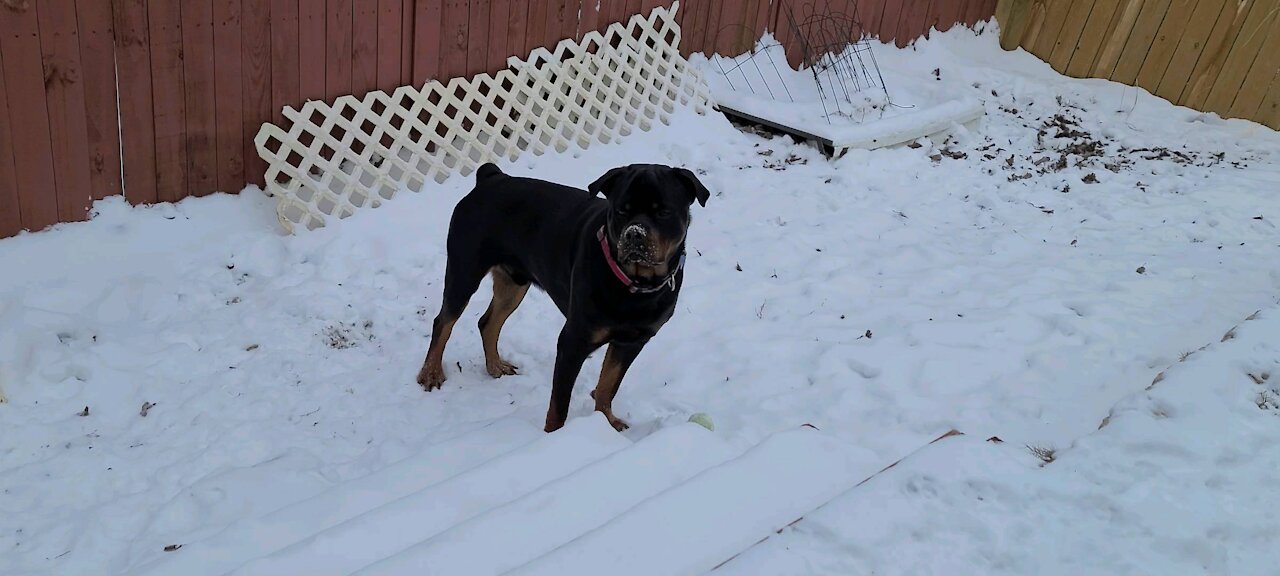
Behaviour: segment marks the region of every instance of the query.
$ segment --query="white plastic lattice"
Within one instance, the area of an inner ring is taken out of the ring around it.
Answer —
[[[563,40],[552,50],[536,48],[526,60],[510,57],[507,70],[447,82],[430,81],[421,89],[401,86],[391,94],[375,90],[361,99],[344,95],[331,104],[310,100],[299,110],[284,108],[287,129],[265,123],[254,140],[259,154],[269,164],[266,176],[267,192],[278,199],[277,211],[281,224],[288,230],[323,226],[326,216],[347,217],[360,208],[380,205],[403,188],[417,192],[429,181],[442,182],[453,175],[468,175],[484,162],[504,158],[513,160],[526,151],[538,154],[611,141],[628,135],[634,128],[649,130],[655,122],[668,123],[677,106],[689,106],[701,114],[710,110],[708,91],[701,77],[678,52],[680,29],[674,17],[678,2],[669,9],[661,8],[609,26],[605,33],[588,32],[581,42]]]

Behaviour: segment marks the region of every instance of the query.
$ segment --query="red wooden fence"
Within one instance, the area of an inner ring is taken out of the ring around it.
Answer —
[[[0,0],[0,237],[85,218],[93,200],[121,193],[132,203],[166,202],[217,191],[238,191],[248,182],[260,182],[265,169],[251,142],[261,123],[281,120],[282,107],[341,96],[502,69],[507,58],[583,34],[672,2],[668,0]],[[835,10],[857,14],[865,33],[904,46],[934,27],[944,30],[957,22],[971,25],[994,14],[995,0],[785,0],[792,11]],[[790,33],[781,0],[683,0],[680,11],[683,51],[727,54],[747,51],[765,30],[775,30],[784,43]]]

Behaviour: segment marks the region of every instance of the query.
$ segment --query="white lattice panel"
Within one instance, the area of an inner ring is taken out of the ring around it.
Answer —
[[[674,17],[678,2],[671,9],[659,8],[608,27],[603,35],[593,30],[580,41],[563,40],[552,50],[537,48],[526,60],[510,57],[507,70],[447,82],[431,81],[422,88],[400,87],[391,94],[375,90],[361,99],[344,95],[331,104],[310,100],[299,110],[284,108],[287,128],[265,123],[254,140],[259,154],[269,164],[266,176],[267,192],[278,199],[277,214],[285,229],[322,227],[327,216],[346,217],[361,207],[378,206],[403,188],[416,192],[432,181],[439,183],[456,174],[468,175],[486,161],[590,146],[594,142],[607,143],[628,135],[634,129],[648,130],[656,123],[668,123],[677,106],[689,106],[701,114],[709,110],[709,96],[703,80],[679,53],[680,29]]]

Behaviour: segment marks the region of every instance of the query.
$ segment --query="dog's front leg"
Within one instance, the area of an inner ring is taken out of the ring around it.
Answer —
[[[552,382],[552,393],[546,419],[545,432],[552,432],[559,429],[565,424],[575,382],[586,359],[598,345],[593,345],[588,331],[567,323],[562,330],[558,339],[557,353]]]
[[[644,346],[644,342],[636,343],[624,343],[614,342],[609,345],[603,363],[599,381],[596,388],[592,393],[595,403],[596,410],[602,412],[614,428],[620,432],[630,427],[627,423],[613,414],[612,407],[612,402],[629,367],[639,354]]]

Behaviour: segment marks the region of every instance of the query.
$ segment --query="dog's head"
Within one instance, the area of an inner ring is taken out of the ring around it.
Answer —
[[[632,278],[659,279],[667,276],[683,244],[690,219],[690,206],[696,201],[704,207],[711,194],[691,170],[659,165],[634,164],[611,170],[587,187],[590,192],[603,194],[610,206],[606,229],[611,245],[616,247],[618,264]]]

